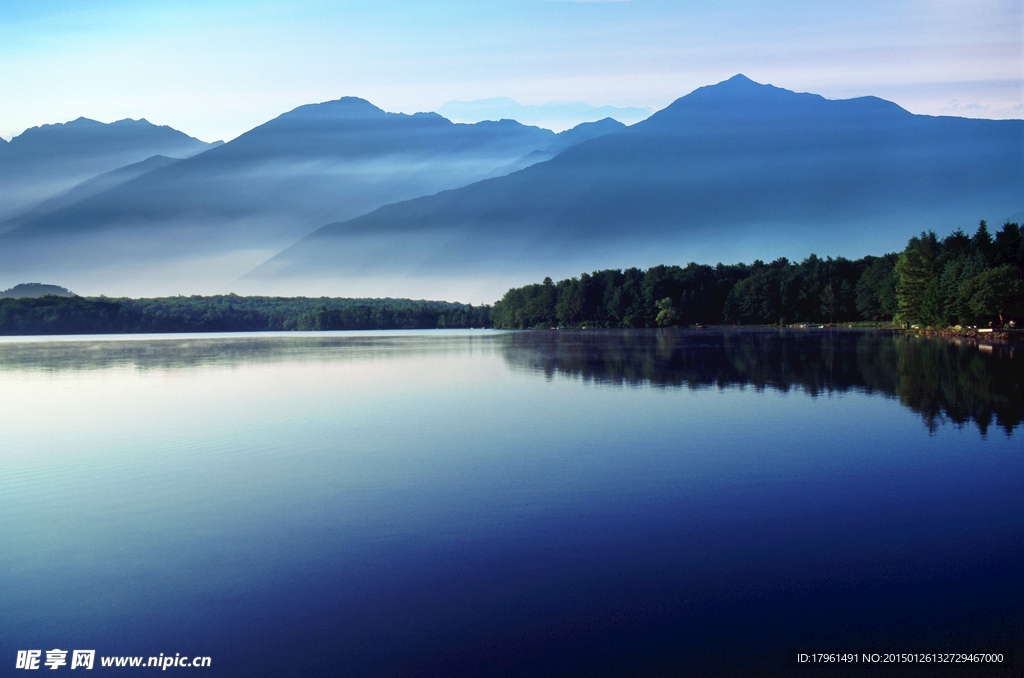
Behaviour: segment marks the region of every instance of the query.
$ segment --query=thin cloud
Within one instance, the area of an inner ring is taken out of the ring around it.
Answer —
[[[991,107],[986,105],[975,103],[964,103],[955,99],[950,101],[943,110],[948,111],[953,111],[962,112],[966,111],[975,112],[981,112],[989,110]]]
[[[972,117],[992,119],[1019,119],[1024,117],[1024,104],[1018,104],[1009,106],[996,104],[986,104],[974,102],[965,102],[954,98],[939,110],[941,114],[966,117]]]

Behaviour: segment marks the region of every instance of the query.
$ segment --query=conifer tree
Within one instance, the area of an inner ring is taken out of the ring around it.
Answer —
[[[937,324],[941,322],[941,306],[938,282],[940,247],[934,231],[929,231],[911,239],[906,249],[900,256],[896,264],[897,288],[897,321],[907,324],[916,322],[926,324]]]

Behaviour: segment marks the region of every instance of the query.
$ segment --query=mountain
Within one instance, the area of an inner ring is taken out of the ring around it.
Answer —
[[[0,292],[0,298],[34,298],[49,295],[65,297],[71,297],[76,296],[71,291],[57,285],[37,283],[22,283],[11,288]]]
[[[716,85],[700,88],[643,121],[621,131],[572,146],[551,159],[509,175],[382,208],[357,218],[324,226],[249,274],[246,280],[298,292],[304,289],[332,290],[409,276],[408,285],[480,286],[487,278],[494,299],[507,287],[543,277],[567,277],[594,269],[701,261],[709,263],[787,257],[801,259],[812,253],[853,257],[903,249],[908,238],[927,228],[946,233],[960,226],[969,229],[983,217],[994,224],[1024,207],[1024,120],[997,121],[913,115],[893,103],[873,97],[837,101],[756,83],[741,75]]]
[[[81,183],[64,193],[44,201],[18,216],[3,223],[0,232],[10,231],[48,215],[67,209],[88,198],[105,192],[154,170],[169,166],[181,160],[160,155],[156,155],[140,162],[103,173]]]
[[[536,150],[518,159],[514,162],[496,169],[480,179],[502,176],[550,159],[567,148],[591,139],[621,131],[626,125],[611,118],[606,118],[593,122],[582,123],[572,128],[556,134],[553,141],[542,150]]]
[[[54,197],[99,174],[142,161],[155,155],[183,158],[194,155],[214,146],[166,126],[153,125],[144,119],[132,120],[128,119],[106,124],[85,118],[79,118],[73,121],[30,128],[7,143],[0,145],[0,220],[6,219],[46,199]]]
[[[196,288],[196,280],[222,276],[218,283],[226,285],[270,256],[329,221],[354,217],[390,203],[465,185],[483,177],[515,169],[551,156],[552,150],[623,127],[617,122],[594,124],[560,134],[508,120],[458,125],[434,113],[398,114],[386,112],[362,99],[350,97],[298,107],[206,153],[150,171],[53,210],[50,205],[0,226],[0,262],[10,275],[40,275],[59,268],[64,278],[80,289],[130,292],[124,287],[126,271],[153,293],[177,293],[179,282]],[[522,160],[537,150],[549,155]]]
[[[575,126],[581,122],[593,122],[609,118],[628,124],[633,124],[648,117],[652,110],[643,108],[606,106],[594,107],[583,102],[551,103],[535,106],[522,105],[510,98],[498,97],[471,101],[449,101],[437,109],[437,113],[449,119],[465,122],[473,122],[483,120],[513,119],[523,123],[547,128],[564,130]]]

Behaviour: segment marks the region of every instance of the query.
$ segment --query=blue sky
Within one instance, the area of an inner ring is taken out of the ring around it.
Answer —
[[[297,105],[352,95],[362,97],[387,110],[408,113],[439,108],[446,101],[506,97],[528,105],[575,101],[604,105],[661,108],[694,89],[742,73],[757,81],[837,99],[876,94],[919,114],[998,118],[1024,118],[1024,11],[1020,0],[863,0],[859,3],[753,0],[678,1],[456,0],[411,1],[323,0],[4,0],[0,5],[0,136],[8,139],[29,127],[87,116],[104,122],[143,117],[209,141],[231,138]]]

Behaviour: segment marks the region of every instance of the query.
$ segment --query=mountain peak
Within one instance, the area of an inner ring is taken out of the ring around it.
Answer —
[[[49,154],[66,155],[76,153],[90,145],[106,146],[105,152],[113,152],[114,147],[125,148],[137,145],[144,146],[150,142],[158,144],[154,151],[174,154],[180,152],[177,148],[191,147],[193,151],[185,152],[189,155],[200,148],[204,148],[208,145],[168,126],[157,126],[143,118],[137,120],[125,119],[106,124],[83,116],[64,123],[45,124],[27,129],[11,139],[11,149],[18,148],[31,155],[37,155],[44,146]]]
[[[271,137],[285,134],[289,139],[281,138],[273,144],[284,144],[283,148],[295,142],[294,137],[308,134],[311,130],[336,131],[378,124],[390,115],[366,100],[356,97],[343,97],[339,99],[318,103],[301,105],[274,118],[250,130],[223,147],[227,149],[239,149],[254,144],[265,145]]]
[[[875,97],[865,97],[843,100],[830,100],[814,93],[801,93],[754,81],[741,73],[717,84],[702,87],[680,98],[641,124],[644,129],[665,129],[699,125],[703,128],[715,128],[724,117],[748,123],[774,121],[779,124],[800,125],[812,121],[815,125],[828,124],[866,124],[873,118],[876,124],[912,115],[895,104]]]
[[[136,119],[126,118],[110,123],[113,125],[125,127],[155,126],[144,118]]]
[[[710,85],[699,88],[684,98],[696,97],[700,98],[704,97],[727,100],[733,102],[738,98],[756,98],[798,96],[821,98],[813,94],[806,94],[798,95],[794,92],[767,84],[759,83],[742,74],[738,74],[730,78],[714,85]]]
[[[103,123],[84,117],[80,117],[76,119],[63,124],[59,123],[56,123],[52,125],[44,125],[41,127],[90,127],[94,128],[103,125]]]
[[[303,120],[308,122],[344,119],[370,119],[383,117],[387,114],[381,109],[364,99],[356,97],[343,97],[339,99],[315,104],[303,105],[281,115],[277,119]]]
[[[725,81],[725,83],[744,84],[749,84],[758,85],[761,83],[757,83],[746,76],[740,73],[733,76]]]

